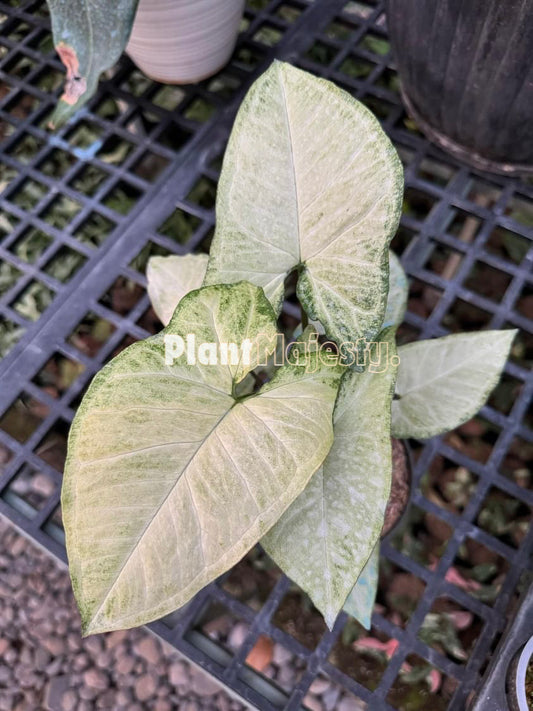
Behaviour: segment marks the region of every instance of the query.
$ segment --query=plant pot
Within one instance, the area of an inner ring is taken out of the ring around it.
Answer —
[[[533,66],[531,62],[531,48],[533,44],[533,0],[470,0],[466,3],[455,0],[387,0],[387,22],[400,77],[402,96],[408,111],[428,138],[461,159],[483,170],[509,174],[533,172]]]
[[[384,524],[381,533],[382,539],[394,528],[398,525],[406,509],[410,494],[411,488],[411,475],[412,467],[410,454],[406,444],[403,441],[391,438],[392,450],[392,477],[391,492],[385,514]]]
[[[526,675],[533,656],[533,638],[532,636],[510,663],[508,674],[508,700],[511,711],[529,711],[530,707],[528,703],[526,691]]]
[[[129,42],[126,51],[140,69],[150,78],[164,83],[177,84],[195,83],[216,73],[227,63],[235,47],[244,8],[245,0],[140,0]]]

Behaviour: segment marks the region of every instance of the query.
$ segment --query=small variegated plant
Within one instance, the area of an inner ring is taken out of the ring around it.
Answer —
[[[287,64],[277,62],[252,86],[239,111],[225,156],[217,197],[217,224],[210,255],[154,257],[148,267],[148,289],[155,311],[166,326],[160,334],[128,347],[96,376],[78,411],[71,430],[62,498],[70,570],[85,635],[141,625],[175,610],[236,563],[258,542],[289,577],[307,592],[331,628],[342,607],[368,625],[376,587],[379,539],[391,486],[391,437],[427,438],[458,426],[476,414],[499,379],[511,346],[514,331],[455,335],[396,348],[395,333],[404,316],[408,280],[388,245],[398,226],[403,194],[403,173],[396,151],[370,112],[343,90]],[[292,344],[280,350],[277,325],[288,277],[295,277],[303,317]]]

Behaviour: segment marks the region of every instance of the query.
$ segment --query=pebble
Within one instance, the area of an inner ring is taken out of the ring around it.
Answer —
[[[355,698],[345,697],[339,702],[337,711],[363,711],[367,708],[366,703],[362,701]]]
[[[136,680],[134,688],[137,699],[141,701],[146,701],[154,696],[156,689],[156,682],[153,676],[149,674],[144,674]]]
[[[134,646],[134,651],[148,663],[155,666],[158,662],[161,655],[160,646],[156,639],[150,636],[148,636],[138,641]]]
[[[51,558],[24,540],[4,519],[0,518],[0,711],[136,711],[245,711],[240,703],[231,699],[211,677],[193,668],[168,645],[163,645],[151,634],[142,629],[119,631],[82,639],[79,614],[76,608],[67,571],[57,566]],[[44,477],[39,486],[47,486]]]

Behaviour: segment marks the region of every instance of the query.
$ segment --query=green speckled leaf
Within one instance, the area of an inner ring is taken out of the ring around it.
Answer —
[[[56,49],[67,69],[65,89],[57,105],[50,122],[51,127],[56,128],[66,122],[95,93],[101,73],[112,66],[118,60],[128,41],[137,8],[138,0],[116,0],[112,3],[105,0],[48,0],[51,15],[54,44]]]
[[[370,629],[371,625],[371,617],[376,597],[377,591],[379,572],[379,553],[380,545],[377,543],[359,577],[355,585],[349,595],[343,607],[344,611],[360,622],[366,629]]]
[[[383,323],[388,285],[388,244],[397,227],[402,203],[403,175],[401,164],[394,148],[374,117],[363,105],[333,84],[284,63],[274,62],[249,91],[238,114],[226,153],[217,196],[217,224],[205,283],[229,283],[245,279],[264,288],[275,309],[280,309],[285,277],[295,268],[299,269],[298,296],[311,319],[320,321],[329,337],[339,342],[374,337]]]
[[[331,628],[378,540],[382,527],[391,484],[391,469],[390,410],[397,368],[390,364],[382,373],[375,373],[369,368],[363,373],[348,370],[343,377],[334,412],[334,443],[322,466],[312,478],[305,490],[294,502],[261,542],[267,552],[289,577],[307,592]],[[388,345],[388,357],[382,351],[381,366],[395,354],[394,328],[381,333],[379,340]]]
[[[242,400],[233,396],[234,386],[258,362],[253,350],[249,365],[242,361],[231,365],[190,365],[182,355],[172,364],[165,364],[165,337],[195,335],[197,343],[242,343],[247,338],[253,341],[261,334],[275,335],[275,316],[262,290],[245,282],[231,286],[213,286],[192,292],[182,299],[168,327],[161,334],[127,348],[96,376],[76,416],[71,430],[62,496],[62,507],[71,576],[85,635],[140,625],[166,614],[187,602],[195,593],[238,561],[268,530],[301,491],[326,456],[332,441],[332,413],[340,376],[338,369],[322,367],[311,373],[301,366],[284,365],[259,393]]]
[[[396,396],[392,406],[392,436],[400,438],[428,438],[453,429],[472,418],[485,403],[490,393],[499,380],[510,350],[512,342],[516,334],[516,330],[505,330],[461,334],[409,344],[399,349],[400,363],[396,388]]]
[[[391,250],[389,253],[389,288],[385,314],[383,328],[387,328],[391,326],[398,326],[402,323],[406,310],[409,286],[407,277],[399,259]]]
[[[208,256],[204,254],[190,254],[181,256],[172,255],[163,257],[153,257],[149,260],[146,272],[147,280],[147,290],[154,310],[165,327],[169,323],[175,309],[182,298],[191,291],[201,287],[206,274]]]

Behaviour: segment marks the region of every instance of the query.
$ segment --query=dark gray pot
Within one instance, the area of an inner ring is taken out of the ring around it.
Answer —
[[[533,173],[533,0],[387,0],[387,22],[401,80],[403,97],[409,112],[428,137],[450,152],[481,169],[504,173]]]

